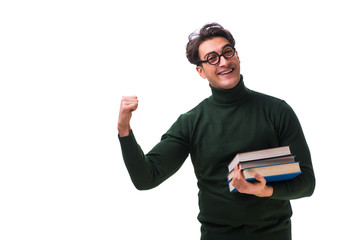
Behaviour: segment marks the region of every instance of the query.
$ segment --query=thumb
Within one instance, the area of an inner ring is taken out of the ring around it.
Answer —
[[[265,178],[261,175],[257,173],[256,173],[254,177],[255,177],[256,180],[265,185],[266,183],[266,182]]]

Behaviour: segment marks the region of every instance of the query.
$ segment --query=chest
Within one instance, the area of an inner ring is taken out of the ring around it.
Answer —
[[[227,171],[227,166],[236,153],[256,150],[278,146],[278,141],[274,117],[271,112],[266,111],[260,107],[257,108],[236,107],[222,110],[213,109],[203,112],[197,121],[193,130],[191,145],[191,156],[195,169],[198,174],[208,173],[213,174],[221,169],[221,171]]]

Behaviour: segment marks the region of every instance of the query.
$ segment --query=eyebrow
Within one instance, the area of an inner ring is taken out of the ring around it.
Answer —
[[[204,55],[204,59],[205,58],[209,55],[213,53],[217,53],[218,54],[216,51],[212,51],[207,53]],[[229,44],[227,44],[222,47],[221,54],[222,52],[223,51],[225,47],[229,46],[232,47],[232,45],[228,43]]]

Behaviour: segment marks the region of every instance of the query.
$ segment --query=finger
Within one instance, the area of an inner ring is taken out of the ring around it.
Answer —
[[[136,96],[123,96],[122,98],[121,105],[121,109],[119,110],[125,110],[126,112],[130,111],[135,111],[137,109],[138,105],[138,100]]]
[[[138,106],[138,102],[122,102],[121,106],[129,108],[133,108],[134,106],[137,107]]]
[[[232,182],[232,185],[241,193],[247,193],[249,186],[250,183],[245,180],[244,178],[240,177],[238,178],[234,178]]]
[[[239,169],[239,167],[237,163],[234,168],[234,171],[238,171]]]
[[[122,99],[137,99],[137,96],[122,96]]]
[[[240,165],[236,165],[236,168],[239,174],[239,178],[244,180],[245,181],[246,181],[243,174],[243,170],[242,170]]]
[[[234,170],[234,176],[232,176],[236,179],[237,179],[241,180],[242,178],[241,170],[238,165],[235,165]]]
[[[126,99],[122,99],[121,103],[124,104],[138,103],[138,99],[128,99],[124,98]]]
[[[137,97],[135,96],[123,96],[121,102],[122,103],[137,103],[138,101]]]
[[[234,173],[232,185],[240,192],[242,192],[247,187],[248,183],[244,178],[242,174],[242,171],[238,165],[237,164],[234,168]]]

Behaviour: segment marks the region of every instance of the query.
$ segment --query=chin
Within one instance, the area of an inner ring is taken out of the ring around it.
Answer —
[[[231,89],[238,85],[238,84],[240,80],[241,79],[238,79],[234,80],[229,80],[220,82],[219,87],[223,89]]]

